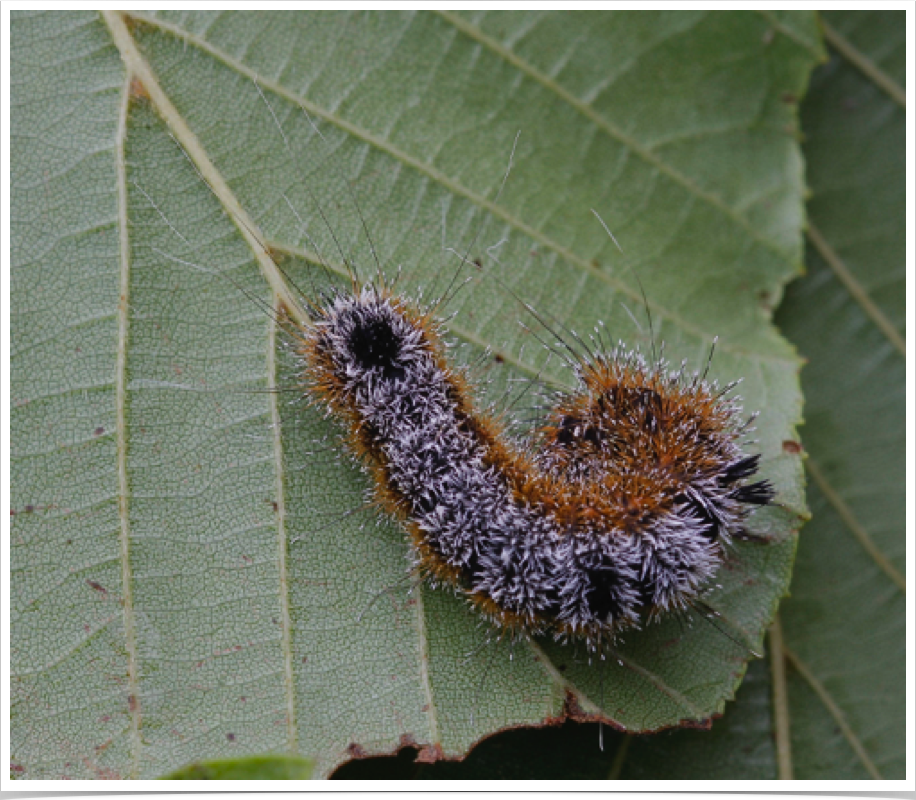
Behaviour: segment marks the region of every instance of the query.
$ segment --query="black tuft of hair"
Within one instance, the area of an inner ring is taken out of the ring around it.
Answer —
[[[755,483],[740,487],[730,494],[731,497],[739,502],[762,506],[768,505],[775,498],[775,492],[771,484],[767,481],[760,481]]]
[[[353,325],[347,336],[347,347],[354,361],[365,370],[378,370],[387,380],[404,378],[404,366],[400,363],[401,351],[401,342],[388,317],[369,313],[354,316]]]

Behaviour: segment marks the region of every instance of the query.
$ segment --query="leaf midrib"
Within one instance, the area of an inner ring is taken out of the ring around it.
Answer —
[[[142,743],[140,732],[141,716],[137,637],[133,598],[133,579],[130,555],[131,530],[129,508],[130,489],[127,467],[128,445],[127,415],[129,319],[130,253],[125,142],[126,144],[130,78],[129,70],[125,70],[115,143],[119,238],[119,289],[117,350],[115,377],[116,449],[118,484],[118,504],[121,588],[127,661],[128,707],[130,722],[130,778],[139,778]]]
[[[278,405],[279,395],[275,392],[269,392],[272,437],[271,444],[273,454],[277,504],[276,516],[281,638],[284,674],[286,707],[287,746],[290,752],[297,752],[298,731],[297,726],[295,683],[293,668],[292,625],[289,598],[290,594],[287,555],[288,542],[286,518],[285,464],[282,437],[280,410]],[[267,377],[269,386],[276,386],[278,369],[276,340],[279,330],[275,317],[271,317],[268,324],[267,347]],[[279,309],[280,298],[274,295],[274,306]]]

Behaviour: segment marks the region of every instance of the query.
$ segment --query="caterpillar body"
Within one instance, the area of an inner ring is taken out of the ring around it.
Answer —
[[[504,635],[552,634],[559,640],[584,640],[591,651],[650,618],[691,607],[719,568],[731,537],[742,534],[747,511],[773,499],[768,481],[751,482],[760,456],[745,454],[739,442],[746,428],[728,391],[658,360],[651,363],[620,345],[611,351],[580,353],[574,364],[578,388],[558,398],[530,448],[512,438],[496,418],[476,410],[466,374],[450,365],[436,316],[381,286],[368,284],[328,295],[322,304],[311,303],[313,323],[293,331],[305,393],[347,424],[349,446],[372,475],[376,502],[404,523],[412,544],[414,572],[433,583],[452,586]]]

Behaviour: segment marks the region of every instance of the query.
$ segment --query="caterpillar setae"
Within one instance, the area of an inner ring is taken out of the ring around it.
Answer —
[[[576,390],[558,396],[531,448],[511,438],[498,419],[475,409],[466,374],[450,365],[434,312],[372,283],[330,293],[309,305],[314,322],[293,332],[306,394],[346,425],[348,445],[372,477],[376,502],[403,523],[412,543],[413,571],[431,583],[451,586],[501,632],[526,636],[549,633],[562,640],[584,640],[591,651],[650,618],[690,608],[719,569],[731,537],[745,535],[744,521],[750,508],[767,504],[774,496],[768,481],[752,481],[760,456],[746,454],[739,443],[746,427],[731,391],[656,359],[651,362],[624,348],[575,351]]]

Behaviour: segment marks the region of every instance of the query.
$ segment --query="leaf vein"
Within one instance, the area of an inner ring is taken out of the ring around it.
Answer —
[[[873,779],[880,781],[883,777],[849,723],[843,711],[837,704],[827,689],[818,679],[806,664],[788,647],[784,647],[784,654],[794,668],[808,684],[817,695],[838,726],[841,732]]]
[[[905,111],[906,105],[906,94],[904,89],[872,60],[856,48],[821,16],[821,25],[825,39],[838,53],[883,91]]]
[[[554,80],[543,74],[532,65],[477,28],[451,12],[439,11],[440,15],[468,36],[478,41],[511,65],[515,67],[558,97],[599,128],[692,195],[708,204],[742,229],[759,244],[785,261],[788,257],[753,227],[750,222],[712,193],[704,190],[688,177],[663,160],[656,154],[625,133],[599,113],[590,105],[582,101]]]
[[[561,256],[567,263],[590,274],[596,279],[614,288],[638,302],[643,300],[640,292],[615,278],[495,203],[465,187],[434,167],[397,148],[389,142],[296,94],[272,79],[261,76],[247,66],[237,61],[229,54],[170,23],[132,11],[130,17],[141,20],[193,45],[266,89],[352,136],[387,154],[437,183],[452,193],[465,199],[505,222],[521,233]],[[741,227],[756,243],[786,261],[787,257],[719,200],[688,181],[683,186],[718,208]],[[219,198],[225,202],[230,196],[234,204],[228,210],[238,219],[246,220],[241,229],[246,239],[250,239],[255,228],[227,188],[217,187],[217,182],[205,176]],[[669,319],[682,330],[708,342],[715,338],[712,334],[655,303],[653,310]],[[669,175],[673,170],[633,143],[634,152],[646,153],[646,157],[657,163],[659,171]],[[262,264],[262,271],[272,281],[277,269]],[[192,146],[201,151],[199,144],[191,145],[179,136],[186,150]],[[782,363],[793,364],[795,359],[777,358]],[[720,343],[719,349],[729,351],[728,344]],[[166,117],[179,116],[172,108]],[[259,245],[255,250],[261,262]]]
[[[836,251],[830,244],[813,222],[809,221],[807,235],[809,240],[843,285],[857,304],[902,355],[906,357],[906,346],[903,337],[854,276]]]
[[[809,455],[805,462],[808,473],[824,494],[830,504],[838,514],[860,544],[871,557],[875,563],[894,583],[905,595],[906,589],[906,579],[891,563],[887,557],[878,547],[868,532],[826,477],[815,460]]]

